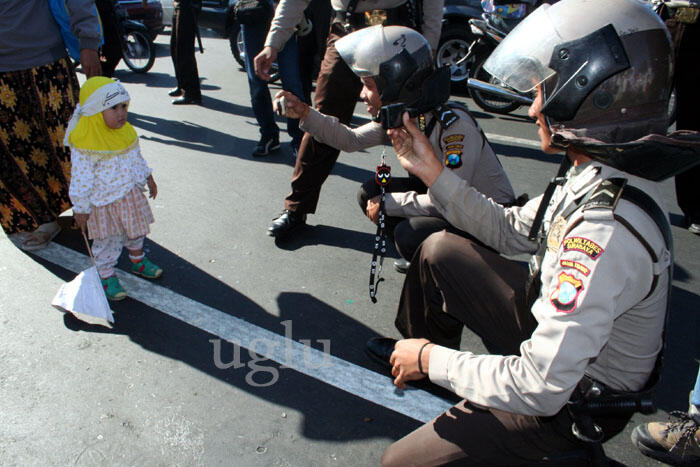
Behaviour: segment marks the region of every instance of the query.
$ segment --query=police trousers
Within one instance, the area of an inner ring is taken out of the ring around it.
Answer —
[[[395,324],[404,337],[426,338],[437,344],[458,349],[463,326],[467,326],[483,339],[490,352],[506,355],[519,355],[520,343],[531,335],[537,325],[526,300],[527,267],[505,258],[467,238],[444,231],[429,236],[419,247],[409,268],[403,288]],[[586,465],[585,446],[571,434],[571,420],[566,406],[554,416],[544,417],[517,414],[479,406],[464,400],[433,420],[391,445],[383,455],[383,465],[524,465],[532,465],[547,457],[560,458],[563,466]],[[608,439],[622,430],[629,417],[595,418]],[[558,465],[556,461],[546,465]]]

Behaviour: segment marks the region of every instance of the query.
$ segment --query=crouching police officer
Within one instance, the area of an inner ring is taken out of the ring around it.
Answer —
[[[500,162],[475,120],[463,106],[448,103],[450,85],[449,68],[436,69],[429,45],[423,36],[410,28],[399,26],[373,26],[350,34],[337,41],[335,47],[343,60],[362,81],[363,87],[360,95],[375,121],[353,128],[346,126],[335,117],[323,115],[287,91],[280,91],[275,98],[279,109],[289,117],[301,119],[300,127],[319,142],[346,152],[351,152],[388,143],[386,128],[403,125],[401,118],[404,110],[409,109],[429,141],[438,161],[485,196],[500,204],[512,204],[514,200],[513,190]],[[392,177],[386,186],[385,209],[388,236],[393,234],[398,250],[409,261],[419,244],[430,234],[450,227],[449,223],[443,219],[427,194],[427,187],[416,177],[404,178]],[[358,194],[358,201],[363,212],[374,222],[378,223],[380,202],[380,186],[373,178],[363,185]]]
[[[460,403],[389,447],[382,458],[384,465],[433,465],[461,459],[475,465],[531,464],[558,453],[581,449],[587,437],[578,438],[571,427],[579,412],[567,409],[590,399],[617,395],[630,397],[654,383],[671,286],[672,246],[666,211],[656,203],[661,199],[657,182],[700,162],[700,136],[693,132],[666,135],[668,99],[672,74],[672,54],[669,36],[660,18],[636,0],[566,0],[539,8],[514,29],[487,60],[486,69],[505,84],[525,93],[534,86],[537,94],[528,114],[536,120],[544,152],[566,151],[559,173],[544,193],[521,207],[504,208],[491,202],[435,160],[432,147],[405,115],[404,126],[389,133],[402,165],[428,185],[431,200],[447,221],[504,254],[531,253],[530,271],[465,238],[446,232],[434,233],[421,244],[408,271],[395,324],[405,338],[395,343],[385,338],[371,341],[371,350],[389,361],[397,386],[425,377],[465,398]],[[592,416],[604,440],[623,430],[631,414],[606,413]],[[458,349],[464,324],[481,337],[493,355],[478,355]]]

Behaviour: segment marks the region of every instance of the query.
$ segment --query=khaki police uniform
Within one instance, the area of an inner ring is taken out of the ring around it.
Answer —
[[[391,446],[385,455],[395,461],[412,459],[419,463],[462,458],[505,463],[532,462],[553,453],[582,446],[570,433],[571,421],[564,406],[585,374],[609,390],[640,391],[648,380],[661,347],[669,287],[671,256],[658,226],[644,210],[623,198],[614,206],[599,206],[586,198],[607,179],[622,177],[655,200],[661,199],[657,185],[594,161],[570,168],[563,185],[557,187],[545,212],[543,244],[527,239],[541,196],[523,206],[505,209],[489,201],[457,176],[444,169],[428,193],[446,220],[503,254],[533,253],[531,268],[540,271],[541,285],[532,302],[526,299],[527,271],[514,262],[449,233],[434,234],[421,245],[404,285],[396,325],[405,337],[425,337],[438,344],[430,350],[429,379],[466,399],[461,404]],[[500,354],[482,355],[456,350],[464,323],[485,340],[486,346]],[[624,428],[627,417],[596,419],[609,437]],[[442,306],[430,304],[436,293],[445,299]],[[647,242],[649,252],[633,231]]]

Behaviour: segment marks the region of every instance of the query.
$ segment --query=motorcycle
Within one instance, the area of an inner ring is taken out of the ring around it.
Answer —
[[[468,84],[472,98],[478,106],[487,111],[495,113],[506,114],[518,109],[522,105],[532,101],[530,96],[524,95],[514,90],[507,90],[510,92],[500,92],[499,88],[504,88],[504,84],[488,73],[483,67],[485,62],[491,53],[505,37],[507,32],[494,26],[489,20],[489,15],[483,14],[481,19],[470,19],[469,24],[472,32],[477,38],[471,45],[462,61],[472,60],[473,65],[470,69]]]
[[[129,69],[138,73],[146,73],[151,69],[155,61],[156,53],[154,43],[151,41],[148,28],[143,24],[137,21],[129,19],[125,9],[115,7],[115,13],[116,23],[122,54],[122,58]]]

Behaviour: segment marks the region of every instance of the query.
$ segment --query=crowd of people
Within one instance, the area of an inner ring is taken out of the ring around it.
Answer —
[[[504,170],[475,118],[463,107],[449,103],[449,74],[434,65],[443,1],[333,1],[327,44],[316,82],[313,108],[294,62],[300,58],[290,40],[310,1],[280,0],[268,27],[244,24],[243,32],[252,105],[262,137],[253,155],[264,157],[280,145],[272,109],[287,117],[296,163],[282,214],[269,225],[268,234],[277,238],[296,234],[317,205],[321,188],[341,150],[348,152],[389,143],[410,177],[392,180],[381,170],[357,192],[361,210],[396,242],[406,275],[395,323],[404,339],[374,338],[367,343],[366,353],[390,371],[398,388],[424,377],[464,398],[461,402],[387,448],[381,465],[436,465],[451,462],[509,465],[534,463],[582,451],[581,463],[597,458],[601,442],[622,431],[633,412],[590,413],[573,409],[595,401],[635,400],[658,381],[672,279],[673,249],[667,212],[659,204],[659,181],[694,167],[700,156],[700,136],[691,106],[700,93],[692,89],[697,47],[697,9],[668,17],[683,24],[673,43],[661,16],[636,0],[566,0],[540,6],[516,25],[483,66],[506,86],[536,96],[527,114],[535,121],[543,152],[563,155],[558,172],[541,196],[517,199]],[[113,273],[116,261],[126,247],[134,273],[153,280],[164,272],[143,254],[143,242],[153,218],[144,190],[154,199],[159,191],[127,117],[130,95],[121,84],[105,76],[98,56],[101,34],[93,0],[67,0],[72,32],[79,39],[82,70],[88,78],[81,88],[48,4],[39,0],[9,0],[0,5],[0,220],[6,233],[29,232],[21,246],[29,251],[47,246],[60,230],[56,217],[72,207],[76,224],[91,238],[96,263],[108,299],[119,300],[128,296]],[[700,462],[700,388],[695,385],[689,412],[676,421],[649,423],[636,428],[632,439],[644,454],[672,463]],[[194,50],[198,1],[180,0],[176,5],[171,48],[177,80],[173,104],[197,104],[202,101]],[[490,354],[477,355],[459,347],[464,325],[482,338]],[[374,121],[353,129],[349,124],[358,96],[365,102]],[[284,89],[272,99],[266,83],[273,61],[279,63]],[[679,97],[677,131],[668,135],[668,103],[674,83]],[[530,254],[529,269],[503,256],[522,253]],[[681,204],[692,232],[698,220]],[[597,440],[586,430],[599,429]],[[674,50],[678,64],[674,82]]]

